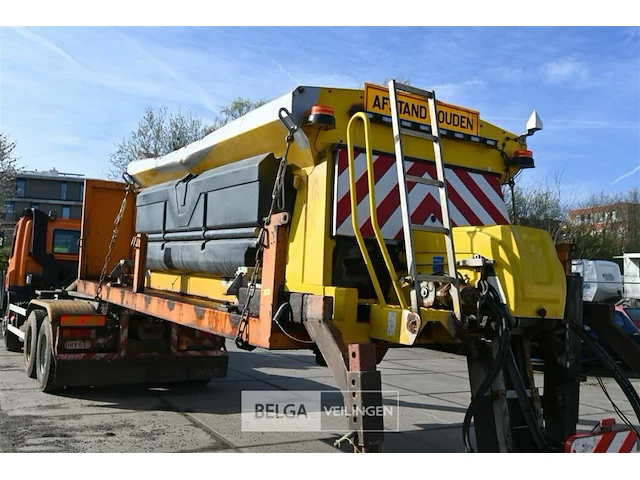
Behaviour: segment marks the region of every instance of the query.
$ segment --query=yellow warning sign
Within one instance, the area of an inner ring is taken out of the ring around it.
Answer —
[[[441,128],[473,135],[479,135],[479,112],[443,102],[437,101],[438,123]],[[400,118],[422,124],[431,125],[427,98],[403,92],[398,92],[397,101]],[[365,111],[389,116],[391,115],[389,95],[388,89],[380,85],[365,83]]]

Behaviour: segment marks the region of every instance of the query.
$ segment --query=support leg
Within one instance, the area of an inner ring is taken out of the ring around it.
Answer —
[[[513,448],[510,427],[509,415],[507,405],[504,376],[501,371],[485,396],[481,398],[475,411],[474,423],[477,451],[481,453],[510,452]],[[495,341],[490,344],[482,342],[474,342],[471,354],[467,358],[470,383],[472,395],[475,395],[478,389],[490,371],[494,361],[498,346]]]
[[[561,329],[551,332],[547,332],[541,339],[541,343],[545,343],[545,349],[547,353],[544,360],[544,392],[542,402],[545,425],[545,436],[556,449],[561,449],[566,439],[576,433],[576,426],[578,422],[579,410],[581,342],[565,324]],[[567,276],[567,299],[565,311],[565,319],[571,319],[582,324],[582,278],[575,276]]]
[[[352,344],[347,347],[342,340],[340,333],[332,322],[315,319],[306,319],[304,323],[310,337],[316,344],[342,393],[346,411],[350,413],[349,424],[355,451],[364,453],[381,451],[383,439],[383,428],[381,382],[380,372],[376,368],[376,353],[374,344]]]

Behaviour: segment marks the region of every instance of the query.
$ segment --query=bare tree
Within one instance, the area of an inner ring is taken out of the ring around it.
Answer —
[[[411,81],[410,77],[399,75],[400,76],[392,77],[387,77],[382,84],[383,85],[387,85],[390,80],[393,79],[398,83],[406,85],[412,85],[412,81]]]
[[[624,252],[640,252],[640,194],[637,188],[625,194],[616,194],[604,192],[597,192],[579,201],[562,182],[563,170],[556,170],[540,182],[526,187],[516,186],[513,191],[506,186],[503,191],[509,215],[513,223],[546,230],[550,233],[555,243],[566,242],[575,244],[576,249],[574,254],[575,258],[610,259]]]
[[[549,231],[555,243],[562,241],[565,231],[566,222],[571,204],[568,200],[566,190],[563,186],[562,179],[563,171],[559,170],[549,174],[540,182],[525,187],[515,186],[513,190],[507,186],[502,187],[509,216],[513,223]]]

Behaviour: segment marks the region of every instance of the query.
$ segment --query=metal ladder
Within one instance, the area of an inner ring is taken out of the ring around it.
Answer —
[[[419,303],[420,281],[451,283],[450,293],[453,303],[454,314],[458,322],[462,320],[461,313],[459,283],[457,275],[454,245],[449,208],[449,203],[445,175],[445,167],[442,157],[441,143],[436,108],[436,97],[434,91],[423,90],[407,85],[396,83],[393,79],[388,82],[390,100],[391,116],[393,129],[402,221],[407,264],[410,280],[413,284],[410,294],[412,310],[419,314]],[[432,275],[418,274],[416,264],[412,233],[413,230],[444,234],[448,267],[448,275]],[[407,190],[407,181],[437,187],[439,193],[443,227],[411,224],[411,213]],[[437,179],[430,179],[406,174],[402,143],[402,135],[412,136],[428,140],[433,143],[437,175]],[[397,91],[402,91],[426,98],[428,102],[431,125],[431,134],[402,127],[397,106]]]

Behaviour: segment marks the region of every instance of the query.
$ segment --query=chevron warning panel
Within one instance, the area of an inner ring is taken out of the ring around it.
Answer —
[[[487,172],[482,173],[472,170],[457,167],[446,169],[447,188],[450,201],[450,213],[453,226],[509,224],[507,210],[501,191],[498,174]],[[392,240],[402,238],[402,225],[398,184],[394,156],[390,154],[374,154],[373,159],[378,221],[385,239]],[[335,155],[335,176],[333,218],[333,234],[352,236],[351,213],[348,171],[348,157],[346,147],[337,151]],[[412,223],[438,226],[442,225],[438,191],[436,187],[407,182],[407,187]],[[373,238],[369,206],[365,151],[355,150],[356,190],[358,209],[358,218],[363,236]],[[412,175],[436,179],[435,162],[406,160],[407,175]]]
[[[570,453],[627,453],[636,452],[637,448],[637,435],[635,431],[631,430],[620,430],[616,431],[601,432],[593,434],[581,434],[571,437],[566,443],[565,448],[565,452]]]

